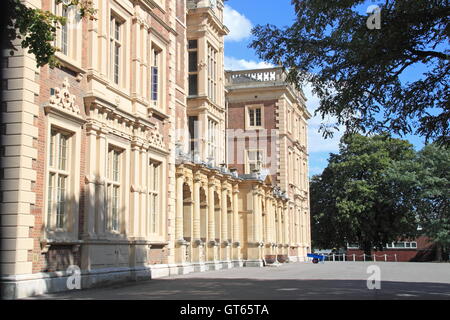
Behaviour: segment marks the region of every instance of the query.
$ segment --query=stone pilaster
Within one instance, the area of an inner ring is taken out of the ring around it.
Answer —
[[[2,122],[1,143],[2,147],[1,164],[2,169],[0,215],[1,222],[0,243],[0,268],[2,272],[2,295],[9,298],[15,298],[22,294],[17,291],[15,281],[19,275],[31,274],[33,269],[33,257],[29,252],[35,247],[31,234],[35,225],[35,218],[32,211],[36,201],[35,188],[43,186],[37,186],[37,169],[35,163],[38,156],[37,145],[38,134],[37,119],[39,115],[39,107],[36,102],[40,90],[39,81],[40,72],[37,68],[35,57],[20,47],[20,40],[13,43],[17,49],[13,56],[9,56],[9,50],[5,51],[4,57],[7,69],[3,71]],[[26,5],[36,8],[41,8],[41,1],[23,1]]]

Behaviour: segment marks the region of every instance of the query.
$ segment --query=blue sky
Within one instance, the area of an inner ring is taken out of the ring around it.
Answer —
[[[225,23],[230,30],[230,34],[225,39],[225,68],[229,70],[235,70],[257,68],[270,67],[271,66],[258,59],[253,49],[247,48],[252,39],[250,31],[253,26],[260,24],[271,24],[281,27],[291,25],[295,18],[294,10],[290,0],[228,0],[226,4],[224,15]],[[309,122],[309,130],[308,134],[309,144],[309,170],[310,176],[321,173],[323,169],[327,166],[327,160],[330,152],[337,152],[340,137],[342,132],[336,132],[332,139],[324,139],[318,131],[321,121],[320,117],[314,117]],[[303,90],[308,99],[307,106],[309,111],[313,114],[318,105],[319,101],[315,96],[313,96],[309,87],[305,87]],[[419,137],[411,135],[402,138],[409,140],[415,147],[418,150],[423,147],[423,139]]]

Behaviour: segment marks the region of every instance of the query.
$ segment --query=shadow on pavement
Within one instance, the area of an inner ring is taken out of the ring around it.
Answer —
[[[441,299],[450,300],[450,284],[407,282],[381,281],[381,290],[368,290],[365,280],[267,280],[245,279],[215,279],[192,278],[188,279],[157,279],[136,283],[125,283],[111,286],[106,288],[90,289],[39,296],[34,299],[79,299],[94,300],[98,299],[117,300],[139,300],[143,299],[160,300],[245,300],[332,300],[336,299],[355,300],[387,299],[391,300],[428,299]]]

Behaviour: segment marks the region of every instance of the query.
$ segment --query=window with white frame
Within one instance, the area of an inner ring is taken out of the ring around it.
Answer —
[[[406,241],[402,241],[400,242],[395,242],[386,244],[386,248],[391,249],[416,249],[417,247],[417,242],[414,241],[410,242]]]
[[[214,102],[216,101],[217,87],[217,51],[210,45],[208,45],[208,58],[207,56],[208,62],[208,97]]]
[[[81,58],[83,49],[81,45],[82,41],[82,19],[79,11],[75,5],[65,5],[65,1],[51,0],[50,5],[52,13],[58,16],[65,18],[65,24],[59,23],[55,23],[56,28],[54,45],[58,50],[55,55],[64,66],[78,73],[81,66]]]
[[[217,156],[217,136],[218,132],[217,127],[217,122],[211,119],[208,119],[208,138],[207,142],[208,152],[208,161],[211,161],[214,166],[216,164]]]
[[[253,106],[248,106],[246,107],[247,117],[247,125],[249,128],[256,127],[262,127],[263,123],[263,106],[261,105],[251,105]]]
[[[159,214],[161,206],[161,196],[160,192],[161,186],[161,163],[150,158],[149,162],[148,185],[148,189],[149,227],[150,233],[155,234],[159,234],[160,232],[159,228],[160,222],[160,218]]]
[[[162,77],[161,75],[162,71],[162,50],[154,44],[152,44],[151,51],[151,78],[150,82],[151,86],[151,100],[155,106],[160,106],[161,97],[162,89],[161,81]]]
[[[122,161],[123,151],[111,145],[110,145],[108,149],[108,159],[107,182],[107,213],[108,229],[115,233],[120,233],[120,210],[121,202],[122,166]]]
[[[59,48],[61,53],[69,57],[69,42],[72,41],[73,34],[69,31],[73,22],[73,6],[68,6],[62,3],[59,3],[55,0],[53,2],[54,8],[53,8],[55,15],[65,18],[65,23],[63,26],[62,24],[57,28],[55,45]]]
[[[301,142],[302,146],[305,146],[306,148],[306,134],[307,136],[305,121],[302,121],[302,127]]]
[[[111,68],[110,72],[111,76],[111,80],[116,84],[119,85],[120,83],[122,65],[122,26],[123,22],[119,18],[113,14],[111,14],[110,25],[110,54]]]
[[[254,170],[259,170],[262,168],[263,162],[264,154],[262,150],[246,150],[246,174],[250,174],[254,172]]]
[[[52,126],[50,136],[48,175],[47,206],[47,228],[51,230],[60,231],[66,231],[68,218],[70,207],[70,163],[68,160],[68,156],[70,152],[71,140],[72,134],[54,127]]]
[[[307,173],[307,169],[306,162],[303,162],[302,173],[302,188],[305,192],[307,190],[308,180]]]
[[[188,86],[189,90],[188,95],[191,96],[198,96],[198,40],[194,39],[195,40],[188,40]]]
[[[290,109],[288,109],[287,112],[287,130],[288,132],[292,132],[292,123],[291,121],[292,113]]]

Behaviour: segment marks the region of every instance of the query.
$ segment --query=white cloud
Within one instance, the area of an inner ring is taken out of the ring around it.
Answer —
[[[252,23],[243,15],[229,6],[225,4],[224,13],[224,23],[228,28],[231,32],[225,37],[225,41],[234,41],[238,42],[247,38],[251,35]]]
[[[333,138],[323,138],[322,134],[319,130],[321,123],[335,123],[336,119],[332,117],[327,118],[323,120],[320,115],[316,115],[311,118],[308,122],[308,148],[309,153],[322,152],[337,152],[339,149],[339,143],[344,131],[344,127],[339,125],[339,131],[334,131]],[[317,96],[313,94],[311,85],[309,84],[303,87],[303,91],[307,99],[307,107],[310,113],[314,116],[314,112],[319,106],[320,101]]]
[[[259,62],[251,60],[239,59],[232,57],[225,56],[224,61],[225,69],[234,71],[235,70],[245,70],[252,69],[269,68],[274,67],[272,64],[264,62]]]

